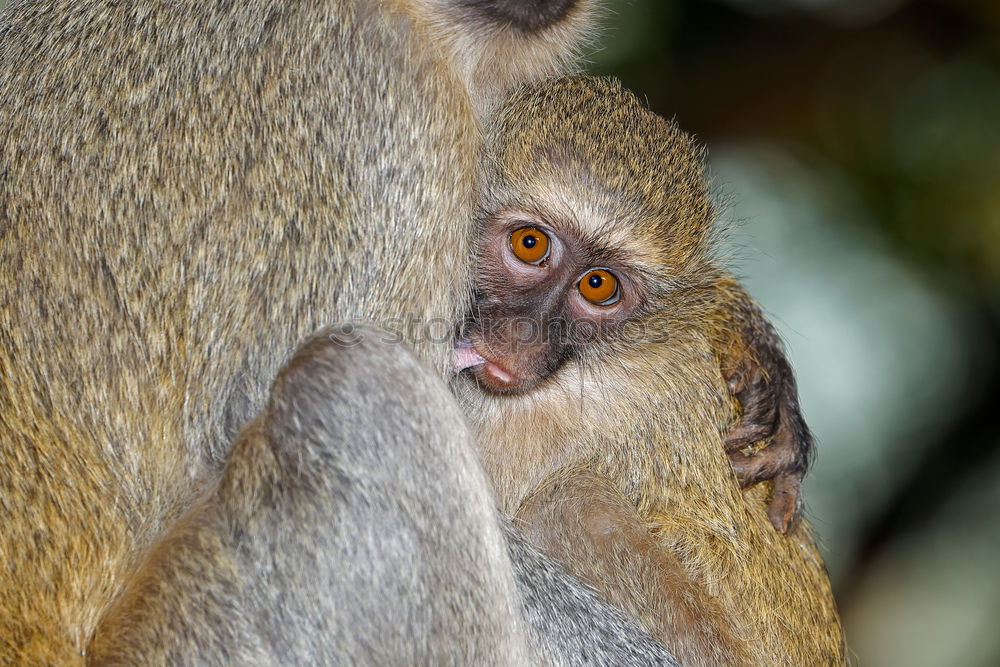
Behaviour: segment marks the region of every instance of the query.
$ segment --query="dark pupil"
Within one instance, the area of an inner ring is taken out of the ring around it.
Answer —
[[[594,289],[598,288],[602,285],[603,281],[602,277],[596,274],[589,276],[588,282],[589,286]]]
[[[537,238],[532,235],[527,235],[523,238],[522,243],[526,248],[530,249],[534,247],[537,243]]]

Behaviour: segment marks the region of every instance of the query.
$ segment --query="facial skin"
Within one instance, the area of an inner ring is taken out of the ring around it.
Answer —
[[[560,225],[558,220],[547,220],[524,211],[510,210],[490,218],[483,231],[480,248],[480,285],[489,285],[477,305],[478,315],[469,343],[483,361],[470,369],[485,389],[500,394],[529,391],[554,373],[583,346],[608,335],[635,313],[643,299],[641,276],[615,253],[592,247],[584,236]]]

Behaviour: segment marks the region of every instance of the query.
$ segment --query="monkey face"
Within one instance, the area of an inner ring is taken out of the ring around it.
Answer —
[[[600,342],[638,310],[646,287],[636,268],[621,259],[621,253],[604,252],[579,231],[524,210],[510,209],[487,218],[480,237],[478,295],[474,315],[458,345],[453,366],[456,371],[468,369],[485,390],[495,393],[519,393],[537,386],[582,350]]]
[[[686,326],[704,309],[696,285],[708,282],[707,260],[712,213],[702,176],[700,150],[675,125],[654,115],[616,83],[598,79],[572,78],[551,81],[513,95],[497,114],[498,121],[488,134],[480,164],[480,227],[476,309],[456,348],[453,369],[466,371],[490,394],[520,394],[548,381],[558,384],[557,371],[573,360],[597,369],[599,359],[618,359],[621,352],[641,354],[643,341],[677,325]],[[620,335],[627,323],[640,323],[640,337]]]

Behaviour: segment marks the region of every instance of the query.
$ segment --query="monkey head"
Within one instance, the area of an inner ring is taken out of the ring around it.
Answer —
[[[630,349],[635,353],[644,340],[669,336],[672,329],[690,326],[704,316],[716,272],[709,254],[713,213],[703,178],[701,150],[674,124],[655,115],[615,81],[578,77],[557,79],[514,93],[500,109],[488,132],[481,162],[477,296],[474,312],[452,358],[454,370],[466,370],[487,393],[517,395],[557,379],[566,364],[594,364]]]

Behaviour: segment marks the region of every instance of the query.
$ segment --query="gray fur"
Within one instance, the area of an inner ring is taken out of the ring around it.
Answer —
[[[313,336],[278,375],[266,411],[236,440],[217,490],[186,517],[153,553],[136,582],[107,622],[116,632],[95,644],[93,657],[99,664],[251,662],[255,664],[310,664],[674,665],[666,650],[523,541],[507,520],[498,521],[487,483],[473,453],[470,434],[444,384],[399,345],[386,343],[386,335],[374,330],[332,328]]]
[[[216,492],[185,518],[156,550],[122,604],[107,621],[115,631],[94,646],[96,662],[112,664],[244,662],[258,664],[451,664],[524,665],[532,661],[525,629],[517,611],[516,588],[488,488],[469,443],[469,433],[444,384],[399,346],[379,342],[381,334],[361,330],[349,335],[327,329],[309,340],[277,377],[265,412],[235,442]]]
[[[673,666],[677,664],[666,648],[651,637],[633,621],[602,601],[591,591],[528,543],[507,521],[503,520],[504,531],[522,598],[522,607],[542,659],[552,665],[590,665],[605,667],[638,667],[654,665]]]

